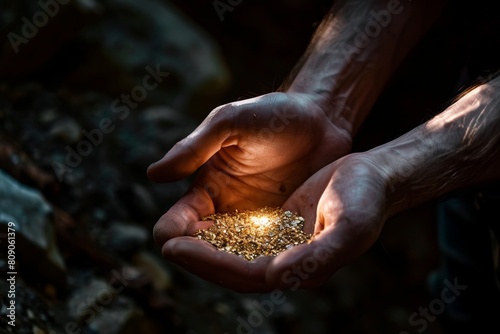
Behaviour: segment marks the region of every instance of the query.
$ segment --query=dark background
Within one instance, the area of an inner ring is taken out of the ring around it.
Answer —
[[[330,7],[330,1],[244,1],[220,20],[211,1],[133,1],[123,0],[75,1],[60,6],[59,12],[15,53],[7,36],[11,31],[20,34],[24,16],[30,20],[41,8],[35,1],[0,1],[0,169],[50,203],[51,211],[42,221],[50,232],[30,234],[30,224],[36,224],[37,212],[18,202],[20,216],[24,216],[27,226],[17,232],[17,333],[63,333],[67,324],[74,321],[84,333],[237,333],[238,318],[246,319],[266,295],[238,294],[205,282],[161,259],[160,252],[150,236],[155,221],[185,191],[190,179],[167,185],[152,184],[144,175],[148,165],[162,156],[174,143],[184,137],[217,105],[274,91],[301,57],[316,26]],[[434,209],[438,200],[407,211],[388,221],[378,243],[357,261],[337,273],[327,284],[319,289],[286,293],[286,298],[254,333],[399,333],[404,330],[415,334],[417,328],[409,324],[408,317],[432,300],[427,288],[427,276],[440,265]],[[399,136],[445,108],[462,89],[498,69],[500,32],[497,16],[488,1],[459,2],[450,3],[436,24],[395,73],[355,140],[354,150],[361,151]],[[74,149],[83,138],[81,131],[95,129],[106,116],[117,126],[71,171],[58,180],[53,162],[64,163],[68,145]],[[112,102],[142,83],[146,66],[159,66],[171,74],[121,121],[111,110]],[[127,285],[110,300],[104,298],[117,271],[124,277]],[[55,265],[49,247],[37,245],[35,238],[55,247],[65,263],[62,268]],[[443,333],[441,317],[429,323],[425,333]],[[5,309],[1,308],[0,333],[7,333]],[[8,303],[4,278],[0,284],[2,303]],[[6,262],[1,259],[2,275],[7,275]],[[6,243],[1,242],[3,259]]]

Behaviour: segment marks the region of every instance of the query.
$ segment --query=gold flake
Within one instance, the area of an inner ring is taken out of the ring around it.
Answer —
[[[280,208],[271,208],[265,207],[255,211],[245,210],[236,211],[229,213],[216,213],[203,218],[203,220],[213,220],[215,223],[205,230],[200,230],[196,232],[195,236],[210,243],[220,250],[232,253],[241,256],[250,261],[260,256],[274,256],[297,245],[311,242],[311,235],[303,233],[304,219],[296,214],[289,211],[284,211]]]

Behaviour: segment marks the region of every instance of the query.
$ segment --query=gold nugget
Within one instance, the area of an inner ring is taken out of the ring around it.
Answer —
[[[265,207],[255,211],[247,210],[228,213],[217,213],[204,217],[203,220],[213,220],[214,224],[207,229],[197,231],[195,236],[199,239],[204,240],[214,245],[217,249],[238,255],[250,261],[260,256],[274,256],[297,245],[310,242],[312,235],[303,233],[304,225],[304,219],[296,214],[289,211],[284,211],[280,208],[271,208]]]

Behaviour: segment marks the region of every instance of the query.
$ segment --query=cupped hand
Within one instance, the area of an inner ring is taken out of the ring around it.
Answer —
[[[268,287],[294,289],[316,287],[325,283],[337,270],[351,263],[370,248],[378,238],[387,217],[387,207],[386,191],[388,183],[387,171],[373,160],[368,153],[355,153],[342,158],[320,170],[295,191],[284,205],[286,209],[298,212],[306,221],[305,232],[314,234],[311,243],[298,246],[281,254],[269,261],[266,270],[266,283]]]
[[[215,212],[225,212],[237,209],[254,209],[265,206],[281,206],[290,195],[312,174],[334,160],[348,153],[351,147],[350,133],[328,118],[325,110],[314,102],[308,95],[299,93],[273,93],[225,105],[213,110],[194,132],[178,143],[159,161],[148,168],[148,177],[155,182],[171,182],[197,173],[195,180],[186,194],[159,219],[154,230],[155,240],[160,244],[166,257],[199,275],[219,269],[223,271],[210,279],[222,285],[227,276],[231,276],[231,272],[252,271],[246,268],[250,264],[243,262],[233,263],[234,258],[226,259],[227,254],[213,251],[213,247],[202,241],[189,237],[198,229],[207,227],[210,223],[201,221],[202,217]]]
[[[370,248],[377,239],[387,218],[386,192],[389,183],[388,172],[366,153],[356,153],[345,156],[321,169],[300,186],[283,205],[284,209],[296,212],[306,220],[305,232],[314,234],[311,242],[297,246],[274,257],[260,257],[250,262],[232,254],[217,250],[206,242],[190,237],[181,237],[170,240],[163,247],[163,251],[166,256],[195,274],[207,280],[240,292],[267,292],[277,288],[294,290],[300,288],[316,287],[325,283],[336,271],[352,262]]]

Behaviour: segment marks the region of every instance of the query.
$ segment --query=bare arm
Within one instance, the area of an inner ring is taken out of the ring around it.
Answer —
[[[330,106],[328,110],[329,117],[335,124],[342,125],[353,137],[390,77],[402,60],[430,28],[440,14],[446,2],[442,0],[432,1],[384,0],[338,0],[318,28],[305,54],[292,73],[290,78],[281,89],[291,92],[309,93],[318,104]]]
[[[352,262],[371,247],[378,238],[387,218],[409,208],[451,192],[471,186],[480,186],[488,181],[500,179],[500,77],[480,86],[467,93],[439,115],[397,139],[366,152],[350,154],[325,167],[310,178],[293,194],[284,206],[301,214],[310,225],[305,227],[315,232],[315,239],[309,245],[301,245],[281,254],[271,261],[266,273],[267,281],[271,286],[285,286],[293,288],[316,286],[325,282],[340,268]],[[313,260],[318,268],[313,272],[303,272]],[[303,275],[294,275],[300,269]]]
[[[416,128],[407,134],[375,149],[370,152],[384,169],[388,178],[388,210],[390,215],[446,193],[470,186],[474,186],[500,177],[500,76],[488,82],[472,89],[443,112],[424,124]]]
[[[393,0],[343,0],[336,3],[316,32],[304,56],[289,79],[278,92],[224,105],[215,109],[193,133],[178,143],[159,161],[148,168],[149,178],[159,182],[169,182],[189,175],[199,169],[197,176],[188,192],[159,219],[154,230],[155,239],[162,247],[162,252],[165,257],[192,272],[213,282],[243,291],[260,291],[270,287],[265,275],[270,258],[250,263],[232,254],[218,251],[210,245],[191,237],[196,229],[208,227],[200,218],[209,214],[237,209],[253,209],[265,206],[279,206],[286,202],[292,193],[308,178],[323,167],[349,153],[353,137],[396,67],[408,52],[420,39],[437,17],[444,0],[397,1]]]

